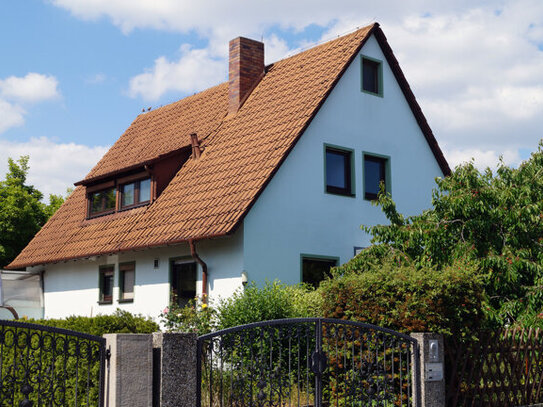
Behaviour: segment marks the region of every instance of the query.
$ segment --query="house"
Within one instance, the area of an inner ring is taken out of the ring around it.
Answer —
[[[360,248],[369,245],[369,237],[360,229],[360,225],[386,222],[379,208],[372,205],[382,180],[403,213],[416,213],[429,206],[434,179],[451,171],[379,25],[374,24],[264,67],[264,44],[241,37],[230,42],[229,81],[139,116],[83,180],[77,182],[75,191],[9,267],[43,273],[45,317],[109,313],[118,308],[155,316],[173,299],[183,303],[196,294],[228,296],[245,281],[263,282],[278,279],[286,283],[317,282],[330,267],[348,261]]]

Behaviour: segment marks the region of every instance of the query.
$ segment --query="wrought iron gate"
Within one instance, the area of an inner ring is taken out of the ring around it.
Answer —
[[[341,320],[313,318],[266,321],[232,328],[198,337],[198,406],[221,407],[225,406],[248,407],[294,406],[298,407],[353,406],[420,406],[420,373],[418,343],[411,337],[391,330],[367,324]]]
[[[37,407],[42,406],[104,406],[104,379],[106,356],[105,339],[77,332],[40,325],[9,321],[0,321],[0,406]]]

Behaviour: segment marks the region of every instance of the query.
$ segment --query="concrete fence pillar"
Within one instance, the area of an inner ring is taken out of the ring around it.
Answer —
[[[154,406],[167,407],[196,407],[197,372],[197,335],[192,333],[159,333],[153,333],[154,375],[155,389],[154,402]]]
[[[153,397],[153,382],[152,378],[153,370],[152,336],[145,334],[105,334],[106,344],[106,349],[110,349],[111,353],[108,380],[105,384],[106,392],[106,407],[152,407]]]
[[[412,333],[411,336],[419,342],[420,352],[420,356],[419,361],[420,365],[421,401],[421,407],[445,407],[445,389],[444,366],[444,344],[442,334],[426,333]]]

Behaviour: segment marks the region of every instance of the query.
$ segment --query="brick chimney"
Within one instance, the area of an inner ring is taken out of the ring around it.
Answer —
[[[264,43],[242,37],[239,37],[229,42],[229,98],[228,115],[237,112],[240,107],[262,77],[264,73]]]

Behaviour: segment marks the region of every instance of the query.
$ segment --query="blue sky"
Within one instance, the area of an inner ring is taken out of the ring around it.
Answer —
[[[494,165],[501,154],[507,163],[515,165],[537,147],[543,128],[543,2],[536,0],[469,1],[437,2],[428,0],[344,1],[304,0],[291,1],[203,0],[198,2],[179,0],[27,0],[6,2],[0,15],[0,48],[4,54],[0,66],[0,172],[5,173],[7,156],[30,155],[30,181],[45,193],[63,193],[67,187],[82,178],[144,108],[161,106],[223,81],[227,74],[227,43],[238,34],[265,41],[267,63],[375,21],[380,22],[446,156],[452,165],[474,157],[478,166]]]

